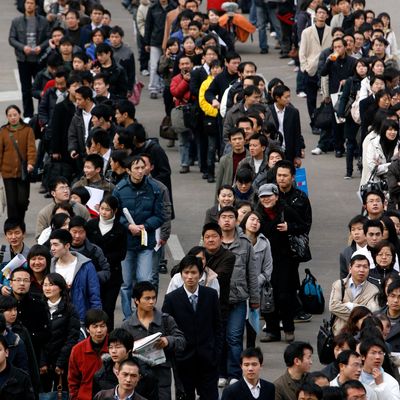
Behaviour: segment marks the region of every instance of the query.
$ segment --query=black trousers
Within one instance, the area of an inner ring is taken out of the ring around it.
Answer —
[[[20,219],[22,221],[24,221],[25,215],[26,210],[28,209],[30,192],[30,183],[28,180],[24,181],[20,178],[3,178],[7,204],[7,212],[8,218],[12,217]]]
[[[31,62],[25,62],[17,61],[21,87],[23,107],[23,113],[24,117],[32,117],[34,113],[34,110],[32,94],[32,83],[36,76],[39,71],[39,63]]]
[[[311,123],[311,126],[313,126],[314,115],[315,113],[317,101],[318,89],[319,89],[318,84],[318,77],[317,73],[315,76],[310,76],[306,73],[304,74],[305,78],[305,91],[307,95],[307,108]]]
[[[101,296],[102,306],[103,310],[108,314],[109,320],[108,327],[110,331],[114,329],[114,313],[118,296],[121,288],[122,281],[122,271],[121,269],[118,271],[112,271],[110,279],[106,283],[101,286]]]

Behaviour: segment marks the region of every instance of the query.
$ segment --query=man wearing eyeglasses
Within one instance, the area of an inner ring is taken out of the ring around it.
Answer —
[[[364,362],[363,368],[361,373],[360,380],[366,387],[367,385],[375,391],[378,400],[400,400],[400,394],[399,383],[393,377],[383,370],[382,366],[387,350],[385,343],[380,338],[370,338],[361,342],[360,348],[360,352]]]
[[[42,348],[46,344],[50,337],[49,322],[46,306],[41,297],[34,295],[30,293],[31,277],[31,271],[23,267],[18,267],[11,273],[10,280],[10,285],[12,290],[11,294],[17,301],[17,310],[18,314],[17,318],[29,332],[36,356],[36,360],[40,360],[40,356]]]
[[[371,220],[376,220],[380,218],[383,214],[384,210],[385,198],[384,194],[380,191],[376,190],[372,190],[368,192],[363,196],[363,207],[367,214],[367,218]]]

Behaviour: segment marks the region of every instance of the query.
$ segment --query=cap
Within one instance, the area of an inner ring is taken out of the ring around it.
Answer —
[[[259,197],[266,196],[274,195],[278,195],[279,193],[278,187],[274,184],[269,183],[271,184],[266,184],[262,185],[259,189],[258,195]]]

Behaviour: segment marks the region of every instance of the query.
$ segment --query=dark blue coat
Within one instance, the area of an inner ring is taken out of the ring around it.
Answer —
[[[162,194],[160,188],[154,180],[148,177],[144,177],[141,185],[138,186],[133,184],[129,176],[120,181],[112,193],[119,201],[121,212],[124,207],[128,209],[136,225],[144,225],[148,235],[148,244],[147,249],[151,249],[156,245],[155,234],[155,230],[161,226],[164,222]],[[128,234],[127,250],[141,250],[146,249],[141,243],[141,237]],[[120,221],[126,228],[129,224],[125,216],[122,212]]]

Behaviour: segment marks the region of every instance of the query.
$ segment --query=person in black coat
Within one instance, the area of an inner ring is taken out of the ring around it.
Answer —
[[[59,273],[50,273],[45,278],[43,286],[43,291],[44,295],[47,300],[47,310],[49,318],[51,336],[43,348],[42,357],[40,361],[40,371],[43,391],[48,392],[52,390],[53,385],[57,386],[59,382],[59,375],[62,374],[63,378],[63,387],[67,387],[68,364],[71,351],[73,346],[78,342],[80,334],[80,322],[79,315],[68,297],[68,289],[64,278]]]
[[[101,288],[101,294],[103,309],[109,317],[109,328],[111,331],[114,327],[114,313],[116,302],[122,282],[122,272],[121,263],[125,258],[126,254],[127,230],[121,224],[116,216],[119,205],[118,201],[113,195],[108,195],[101,201],[99,210],[100,214],[98,218],[93,219],[88,222],[86,226],[87,236],[90,241],[101,248],[110,265],[111,275],[108,281]]]
[[[275,386],[269,382],[260,378],[260,374],[263,362],[263,354],[259,348],[248,348],[241,353],[241,365],[243,376],[239,381],[225,388],[222,395],[222,400],[253,400],[256,398],[259,400],[275,400]],[[254,396],[258,393],[258,397]]]
[[[199,285],[199,279],[203,272],[202,262],[198,257],[188,255],[182,259],[179,269],[185,284],[165,296],[162,311],[172,316],[175,320],[179,328],[184,333],[186,340],[186,347],[184,352],[176,355],[176,363],[178,375],[183,385],[187,400],[194,400],[196,390],[201,400],[218,400],[218,368],[222,345],[222,336],[218,297],[217,292],[213,289]]]

